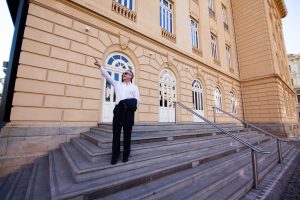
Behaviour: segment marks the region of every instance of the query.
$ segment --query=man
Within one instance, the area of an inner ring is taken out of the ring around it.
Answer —
[[[112,155],[111,164],[114,165],[117,163],[119,157],[120,151],[120,136],[121,130],[123,127],[124,139],[123,144],[124,148],[123,155],[123,163],[127,163],[130,153],[131,137],[132,127],[134,123],[134,113],[137,108],[137,103],[140,99],[139,91],[136,85],[132,83],[134,75],[131,70],[126,70],[122,75],[122,82],[115,81],[108,73],[100,64],[95,57],[95,65],[99,67],[103,75],[110,84],[115,88],[116,100],[116,105],[113,111],[114,114],[113,119],[113,132],[112,151]]]

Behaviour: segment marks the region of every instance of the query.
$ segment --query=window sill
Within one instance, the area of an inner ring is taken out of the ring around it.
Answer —
[[[199,0],[192,0],[198,5],[199,4]]]
[[[215,20],[216,20],[216,18],[215,11],[210,8],[208,8],[209,10],[209,16]]]
[[[196,55],[202,56],[202,50],[200,48],[194,47],[192,49],[193,53],[198,54]]]
[[[176,35],[168,31],[163,28],[162,27],[161,32],[162,36],[170,40],[175,43],[176,41]]]
[[[120,4],[118,2],[112,1],[112,10],[129,19],[135,22],[136,20],[136,12],[135,12]]]
[[[229,32],[229,28],[228,24],[224,23],[223,22],[224,28],[225,30]]]
[[[221,66],[221,64],[219,60],[214,59],[214,63],[219,66]]]

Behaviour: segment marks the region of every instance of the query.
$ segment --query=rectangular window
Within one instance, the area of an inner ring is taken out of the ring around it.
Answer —
[[[231,64],[231,53],[230,46],[226,45],[226,58],[227,64],[230,68]]]
[[[135,9],[134,8],[134,0],[115,0],[113,1],[117,2],[127,8],[131,10]]]
[[[299,105],[300,103],[300,95],[297,95],[297,101]]]
[[[171,33],[173,33],[173,4],[166,0],[160,0],[160,24],[161,28],[162,28]]]
[[[208,4],[209,14],[210,16],[215,17],[214,4],[213,0],[208,0]]]
[[[228,23],[227,10],[225,6],[223,4],[222,7],[222,12],[223,20],[224,28],[228,30]]]
[[[192,43],[192,47],[197,48],[199,48],[199,44],[198,33],[198,23],[191,19],[191,33]]]
[[[212,56],[214,60],[218,60],[217,44],[217,37],[213,34],[211,34],[211,48]]]
[[[208,0],[208,8],[212,10],[214,10],[213,0]]]

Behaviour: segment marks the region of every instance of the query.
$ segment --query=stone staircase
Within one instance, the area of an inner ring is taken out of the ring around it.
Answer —
[[[0,179],[0,199],[8,200],[13,199],[40,200],[55,199],[111,199],[115,200],[128,199],[198,199],[238,199],[253,187],[251,156],[250,150],[240,143],[209,125],[204,123],[175,125],[166,123],[167,124],[136,124],[133,130],[131,155],[127,163],[120,162],[116,165],[110,165],[111,153],[112,129],[111,124],[101,124],[97,127],[91,128],[89,132],[82,133],[79,138],[72,138],[70,143],[61,144],[59,149],[50,151],[48,155],[40,158],[33,164],[24,166],[17,172]],[[260,178],[267,174],[278,162],[278,158],[275,140],[237,124],[223,123],[218,125],[250,143],[270,152],[271,154],[258,155],[258,169]],[[283,142],[282,147],[285,160],[296,159],[299,150]]]

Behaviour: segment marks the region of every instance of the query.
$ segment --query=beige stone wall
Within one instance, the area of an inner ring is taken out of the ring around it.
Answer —
[[[274,123],[283,123],[283,117],[286,113],[283,88],[277,83],[276,79],[272,78],[265,78],[267,79],[262,79],[258,81],[251,81],[247,82],[243,85],[244,87],[244,101],[246,109],[250,111],[247,114],[247,120],[254,122],[260,122],[263,120]]]
[[[61,3],[57,1],[34,1],[30,6],[26,26],[16,85],[11,118],[13,124],[96,124],[101,118],[102,79],[97,69],[93,64],[92,55],[104,61],[111,52],[122,52],[133,60],[136,68],[136,83],[140,88],[142,100],[137,115],[137,121],[148,121],[153,122],[158,121],[158,74],[165,67],[170,68],[177,76],[177,89],[179,100],[184,102],[191,103],[191,84],[193,80],[199,78],[198,75],[202,75],[207,94],[206,114],[214,104],[214,87],[205,84],[209,78],[205,71],[211,74],[210,70],[216,68],[222,72],[230,70],[224,63],[224,51],[220,50],[224,41],[232,40],[234,49],[234,37],[227,31],[224,37],[219,37],[219,50],[221,66],[206,66],[212,59],[208,52],[210,52],[210,43],[205,41],[204,36],[209,38],[209,34],[205,35],[210,29],[203,31],[203,57],[196,59],[191,49],[189,38],[183,31],[176,30],[178,41],[174,44],[160,36],[160,32],[156,33],[153,27],[158,25],[159,19],[147,18],[147,12],[141,12],[145,3],[138,3],[136,7],[139,14],[136,24],[112,11],[105,14],[107,17],[111,17],[111,21],[104,20],[100,15],[96,16],[90,10],[81,10],[87,8],[104,15],[103,9],[112,7],[107,1],[99,3],[91,0],[89,4],[85,4],[81,1],[73,1],[86,7],[85,8]],[[180,17],[191,8],[188,7],[176,11],[176,24],[187,24],[180,20],[189,21],[189,17],[184,19]],[[155,41],[142,37],[148,34],[147,30],[154,32],[148,33],[155,39],[160,37],[160,42],[167,42],[168,47],[164,47]],[[236,69],[234,74],[225,75],[232,86],[234,81],[238,89],[239,87],[237,80],[230,78],[238,75]],[[142,33],[137,36],[129,29],[133,26]],[[114,23],[114,19],[119,21],[129,28],[125,29]],[[213,20],[211,26],[215,28],[221,24],[220,30],[224,30],[222,23],[218,24]],[[224,100],[228,97],[228,89],[223,88]],[[149,29],[142,28],[148,23],[152,23]],[[223,82],[218,74],[214,71],[214,76],[219,76],[218,82]],[[127,47],[122,47],[123,42],[128,42]],[[235,57],[233,57],[233,66],[236,66]],[[184,6],[179,1],[177,7]],[[182,55],[182,51],[190,51]],[[160,6],[154,3],[150,6]],[[221,12],[218,6],[216,12]],[[147,22],[142,20],[157,20]],[[89,32],[85,31],[88,26]],[[188,32],[189,27],[185,27]]]
[[[271,126],[278,124],[287,125],[292,124],[297,125],[295,109],[292,108],[295,103],[295,95],[291,86],[291,78],[288,69],[287,59],[282,34],[281,20],[282,14],[279,10],[275,1],[269,0],[262,1],[258,0],[253,1],[239,0],[232,0],[233,7],[237,41],[238,55],[240,67],[241,79],[244,97],[245,109],[245,117],[249,122],[267,124]],[[282,130],[281,134],[285,136],[295,133],[290,130]]]
[[[271,48],[268,30],[267,25],[265,9],[264,4],[265,1],[257,0],[252,1],[242,0],[232,0],[237,42],[239,59],[240,67],[241,79],[244,80],[250,79],[254,77],[262,77],[273,73]]]

